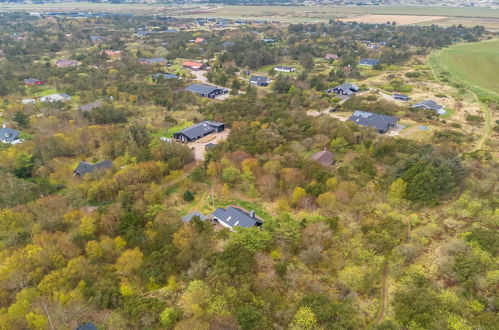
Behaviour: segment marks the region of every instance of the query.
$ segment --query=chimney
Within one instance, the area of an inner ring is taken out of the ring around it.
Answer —
[[[253,218],[255,218],[255,211],[253,210],[250,211],[250,216]]]

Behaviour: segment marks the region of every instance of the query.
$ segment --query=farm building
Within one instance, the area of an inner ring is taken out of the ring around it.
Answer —
[[[225,94],[229,91],[227,89],[209,85],[203,84],[193,84],[184,89],[188,91],[198,94],[200,96],[210,98],[210,99],[214,99],[217,95]]]
[[[112,162],[109,160],[105,160],[95,164],[89,164],[91,163],[81,161],[78,165],[73,172],[75,176],[83,176],[94,171],[95,170],[104,170],[112,168]]]
[[[181,131],[177,132],[173,134],[174,139],[184,142],[192,142],[210,134],[215,133],[222,132],[225,128],[224,123],[215,122],[211,121],[204,121],[197,124],[191,126]]]
[[[254,211],[247,212],[237,207],[230,206],[225,209],[221,208],[216,209],[211,215],[214,221],[231,230],[234,231],[234,227],[240,227],[247,228],[256,227],[260,227],[263,225],[263,221],[256,216]]]
[[[293,67],[283,66],[278,66],[274,67],[274,70],[280,72],[286,72],[288,73],[296,71],[297,70]]]
[[[376,129],[380,133],[385,133],[389,129],[396,126],[399,120],[397,117],[387,115],[368,112],[357,110],[352,115],[348,120],[354,122],[359,125],[368,127],[372,127]]]
[[[250,82],[252,85],[263,86],[267,86],[270,84],[271,80],[270,78],[262,76],[252,75],[250,78]]]

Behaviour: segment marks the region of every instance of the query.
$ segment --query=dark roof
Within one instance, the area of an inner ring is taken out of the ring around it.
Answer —
[[[79,106],[79,110],[87,112],[99,107],[102,106],[102,102],[100,101],[94,101],[96,102],[89,103]]]
[[[106,169],[108,169],[112,167],[112,162],[109,160],[105,160],[95,164],[91,164],[87,162],[80,162],[73,172],[82,176],[91,172],[95,170]]]
[[[166,62],[166,59],[162,57],[158,57],[160,58],[145,59],[147,58],[139,58],[139,62],[144,63],[151,64],[155,64],[159,63]]]
[[[215,86],[203,84],[193,84],[185,88],[186,91],[189,91],[202,94],[209,94],[221,88]]]
[[[334,89],[338,89],[342,91],[347,94],[350,94],[354,92],[358,92],[359,91],[359,87],[357,85],[350,83],[345,83],[343,84],[333,88]]]
[[[327,166],[331,165],[333,163],[334,155],[333,153],[327,150],[323,150],[312,155],[311,158],[312,160],[316,161],[321,164]]]
[[[407,95],[394,93],[393,96],[395,98],[405,99],[409,99],[410,97]]]
[[[277,66],[273,68],[275,69],[273,70],[281,70],[290,71],[296,68],[292,67],[284,66]]]
[[[4,127],[5,128],[0,128],[0,140],[5,143],[11,143],[18,139],[21,132],[10,128]]]
[[[394,126],[400,120],[396,117],[387,115],[368,112],[357,110],[352,115],[348,120],[356,123],[363,126],[373,127],[380,131],[385,131],[390,126]]]
[[[250,82],[254,82],[258,84],[268,84],[270,82],[270,78],[263,76],[252,75],[250,78]]]
[[[177,133],[180,133],[184,135],[190,139],[194,139],[200,136],[206,135],[208,133],[214,132],[216,127],[218,127],[225,124],[216,122],[208,121],[204,121],[197,124],[191,126]]]
[[[413,107],[416,108],[426,108],[438,111],[439,110],[443,109],[443,106],[439,105],[439,104],[432,100],[425,100],[414,105]]]
[[[157,78],[163,77],[163,79],[178,79],[178,76],[174,74],[168,73],[156,73],[151,76],[155,79],[159,79]]]
[[[359,63],[359,64],[363,65],[374,66],[380,63],[380,60],[376,59],[361,59]]]
[[[197,211],[195,211],[181,218],[182,221],[185,222],[190,222],[195,216],[199,217],[201,221],[204,221],[206,219],[205,215]]]
[[[76,330],[98,330],[96,326],[92,323],[91,322],[87,322],[83,324],[75,329]]]
[[[216,209],[212,216],[223,222],[231,227],[239,226],[240,227],[249,228],[253,227],[257,224],[262,224],[263,222],[255,216],[252,217],[250,214],[237,207],[230,206],[225,209],[221,208]]]

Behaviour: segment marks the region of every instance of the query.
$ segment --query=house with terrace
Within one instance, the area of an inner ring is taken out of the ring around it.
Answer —
[[[274,70],[278,72],[284,72],[288,73],[295,72],[297,68],[285,66],[276,66],[275,68],[274,66]]]
[[[359,65],[364,66],[374,67],[375,66],[381,63],[380,60],[376,59],[372,59],[364,58],[359,61]]]
[[[201,70],[205,68],[205,66],[203,63],[191,61],[185,61],[187,62],[183,62],[182,66],[191,70],[197,71]]]
[[[105,160],[100,162],[99,163],[93,164],[86,162],[81,161],[78,165],[74,170],[73,172],[75,176],[79,176],[81,177],[87,174],[97,170],[104,170],[112,168],[112,162],[109,160]]]
[[[426,101],[419,102],[412,106],[413,107],[411,108],[432,110],[436,112],[440,115],[442,115],[446,113],[443,106],[439,104],[432,100],[424,100]]]
[[[44,82],[40,80],[33,78],[27,78],[29,79],[24,79],[24,82],[26,86],[45,85],[44,84]]]
[[[252,75],[250,78],[250,82],[252,85],[261,86],[267,86],[270,84],[271,80],[270,78],[264,76]]]
[[[399,120],[399,118],[392,116],[381,114],[368,112],[357,110],[352,115],[348,120],[362,126],[374,128],[376,129],[378,133],[384,133],[391,128],[396,126]]]
[[[202,97],[206,97],[211,99],[215,99],[217,97],[216,96],[228,93],[228,89],[223,88],[215,86],[204,84],[193,84],[185,88],[186,91],[189,91],[197,94],[198,95]]]
[[[330,95],[334,93],[335,94],[341,96],[349,96],[360,91],[360,89],[357,85],[349,83],[345,83],[343,84],[335,87],[326,91],[327,94]]]
[[[65,102],[71,100],[71,96],[68,96],[70,95],[63,93],[59,93],[61,94],[53,94],[40,97],[40,102],[49,103],[61,102]]]
[[[224,131],[225,128],[224,123],[209,121],[203,121],[173,134],[173,138],[178,141],[185,142],[193,142],[207,135]]]
[[[215,223],[218,223],[232,231],[235,231],[235,227],[249,228],[256,227],[260,227],[263,225],[263,221],[255,215],[254,211],[247,212],[241,208],[233,206],[230,206],[226,208],[217,208],[211,215],[211,217]]]
[[[176,75],[171,73],[163,73],[159,72],[161,73],[156,73],[152,75],[153,80],[156,81],[159,79],[165,79],[163,80],[174,79],[178,79],[180,78]]]
[[[79,65],[80,64],[78,61],[74,60],[64,59],[60,59],[62,60],[57,60],[55,64],[58,67],[62,68],[71,67],[75,67]]]
[[[139,58],[139,63],[147,65],[162,65],[166,64],[167,60],[166,59],[162,57],[157,57],[159,58],[153,58],[149,59],[145,58]]]
[[[0,127],[0,142],[13,145],[22,142],[20,138],[20,131],[6,127],[2,127],[1,129]]]

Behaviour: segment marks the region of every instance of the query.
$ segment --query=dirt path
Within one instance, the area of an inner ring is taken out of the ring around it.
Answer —
[[[380,324],[383,320],[385,315],[387,305],[388,297],[388,261],[385,259],[383,266],[382,281],[381,302],[380,310],[378,315],[376,319],[376,324]]]

